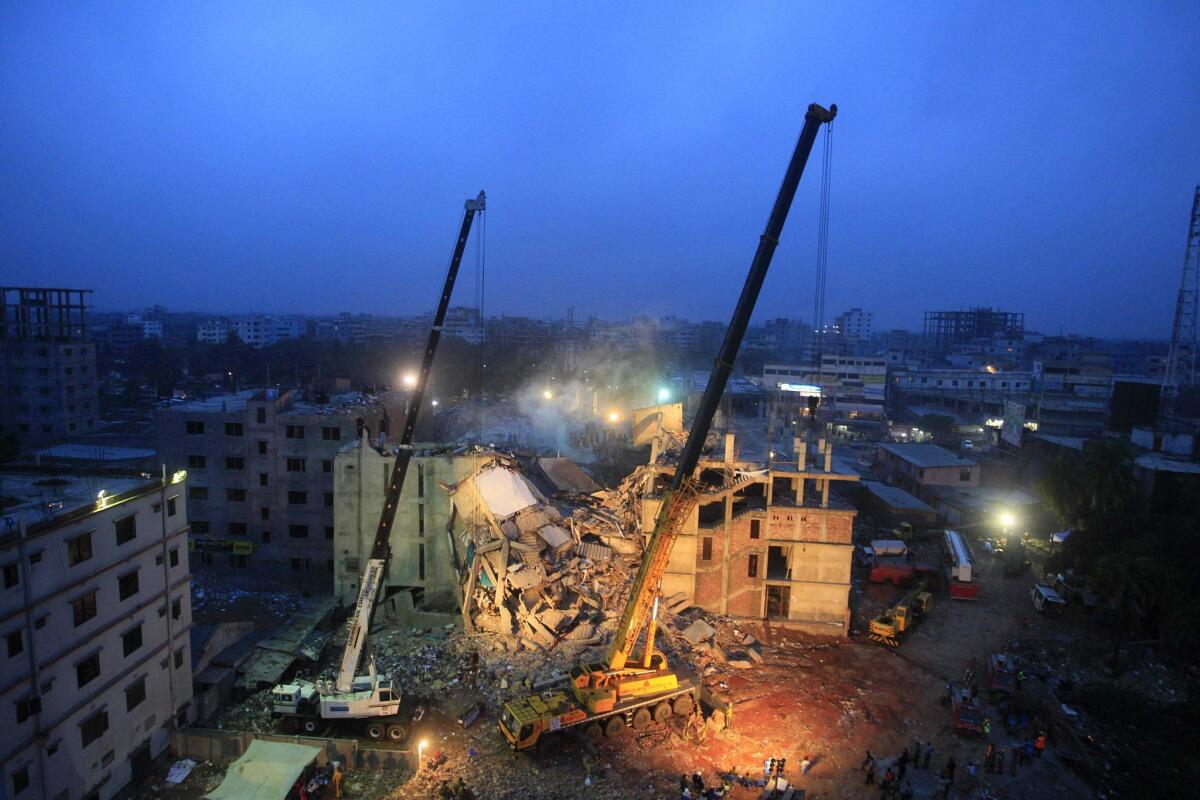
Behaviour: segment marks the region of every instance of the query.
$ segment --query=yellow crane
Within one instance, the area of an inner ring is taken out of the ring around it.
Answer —
[[[691,479],[734,363],[820,125],[830,123],[838,112],[835,104],[826,109],[814,103],[808,107],[805,122],[739,298],[671,482],[666,491],[616,634],[602,662],[578,665],[570,671],[570,691],[551,691],[506,703],[498,727],[514,750],[557,748],[559,731],[580,726],[587,737],[618,736],[627,725],[640,729],[651,721],[664,722],[672,715],[690,715],[699,697],[699,680],[688,671],[671,669],[664,654],[654,649],[654,624],[660,586],[675,538],[699,501]],[[641,660],[633,659],[633,650],[643,630],[647,635]]]
[[[893,606],[869,622],[869,639],[893,647],[898,647],[901,642],[932,607],[932,594],[926,590],[926,582],[921,580]]]

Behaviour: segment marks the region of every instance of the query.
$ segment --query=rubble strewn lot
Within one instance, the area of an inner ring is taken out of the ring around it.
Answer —
[[[1029,602],[1030,575],[1005,579],[1000,563],[984,558],[980,601],[954,601],[936,592],[933,610],[897,652],[866,641],[865,623],[905,590],[865,583],[865,574],[855,574],[852,637],[847,639],[807,636],[700,611],[681,595],[661,598],[656,644],[673,664],[691,668],[702,677],[708,722],[696,729],[678,719],[591,745],[574,739],[552,760],[510,752],[495,723],[503,702],[563,683],[574,664],[601,660],[641,557],[634,482],[593,497],[548,498],[522,477],[518,466],[500,457],[452,490],[458,513],[467,520],[473,571],[466,581],[468,615],[417,628],[379,616],[371,647],[380,671],[391,674],[406,696],[402,714],[423,714],[401,749],[413,770],[352,769],[347,797],[416,798],[455,796],[486,798],[678,798],[679,775],[700,772],[707,783],[737,774],[729,798],[758,798],[765,759],[786,758],[789,778],[812,799],[875,796],[860,767],[867,749],[877,757],[879,774],[919,740],[935,747],[930,768],[906,769],[916,798],[942,795],[938,773],[951,757],[958,764],[950,797],[1111,798],[1147,796],[1130,787],[1154,785],[1153,794],[1167,798],[1186,778],[1159,757],[1147,777],[1144,753],[1129,734],[1174,736],[1180,764],[1196,733],[1177,714],[1193,688],[1190,675],[1160,662],[1150,649],[1125,651],[1120,673],[1110,670],[1111,631],[1073,611],[1060,619],[1040,617]],[[1013,705],[981,695],[991,731],[986,740],[953,735],[946,682],[969,685],[968,666],[1005,647],[1019,659],[1026,681]],[[236,731],[279,732],[264,691],[225,711],[216,724]],[[987,742],[1007,752],[1034,736],[1038,727],[1048,730],[1045,756],[993,775],[983,765]],[[305,673],[332,673],[345,630],[339,630],[317,664],[300,665]],[[1138,709],[1162,716],[1151,723],[1138,723]],[[427,742],[419,770],[414,749],[419,741]],[[387,748],[391,745],[361,741],[363,748]],[[917,556],[936,558],[932,544]],[[798,766],[806,758],[812,767],[806,776]]]

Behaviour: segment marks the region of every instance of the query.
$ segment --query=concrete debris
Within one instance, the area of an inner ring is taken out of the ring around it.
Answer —
[[[705,641],[713,638],[716,634],[716,630],[702,619],[697,619],[682,632],[682,636],[693,645],[698,645]]]
[[[660,605],[665,608],[673,614],[678,614],[693,606],[689,598],[682,592],[678,592],[664,599]]]
[[[613,553],[612,549],[602,544],[587,542],[581,542],[576,545],[575,550],[582,557],[587,558],[593,561],[608,561],[613,557]]]

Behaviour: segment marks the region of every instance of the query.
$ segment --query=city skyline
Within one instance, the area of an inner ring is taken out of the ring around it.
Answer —
[[[304,5],[282,15],[260,7],[91,6],[66,15],[39,5],[6,7],[1,66],[0,108],[9,123],[0,135],[0,253],[11,283],[105,286],[130,305],[252,306],[267,311],[418,313],[432,302],[462,201],[482,188],[490,193],[486,309],[528,316],[574,304],[579,314],[689,314],[725,319],[809,101],[835,103],[827,308],[873,307],[879,328],[912,326],[925,308],[1023,307],[1033,329],[1154,338],[1168,336],[1186,233],[1188,201],[1200,169],[1194,130],[1200,122],[1200,85],[1188,78],[1200,11],[1181,4],[1080,17],[1067,8],[832,11],[704,7],[685,19],[652,10],[556,17],[535,6],[498,15],[381,7],[347,19]],[[811,315],[820,165],[812,179],[803,183],[762,301],[763,317]],[[677,26],[687,35],[660,41],[644,32]],[[474,289],[469,262],[459,294]]]

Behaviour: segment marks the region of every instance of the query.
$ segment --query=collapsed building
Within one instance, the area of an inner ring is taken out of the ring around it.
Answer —
[[[384,589],[385,609],[399,613],[459,611],[469,632],[491,632],[505,640],[501,647],[547,652],[564,643],[595,644],[605,640],[615,625],[673,471],[673,453],[680,437],[663,435],[653,448],[654,462],[634,470],[613,490],[602,490],[578,464],[567,458],[526,458],[478,448],[416,448],[391,535],[392,559]],[[845,635],[849,628],[849,600],[854,510],[830,490],[837,481],[858,481],[858,475],[836,471],[828,439],[795,440],[790,461],[775,454],[765,462],[738,459],[733,433],[724,436],[724,451],[702,458],[692,479],[701,499],[677,537],[661,590],[666,612],[694,606],[711,614],[826,634]],[[361,569],[370,551],[395,451],[363,440],[339,452],[335,467],[335,595],[344,606],[354,603]]]

